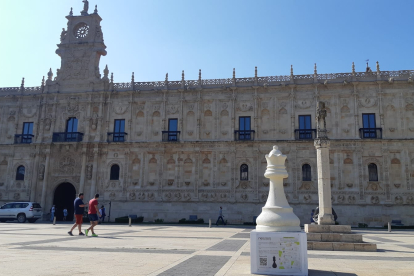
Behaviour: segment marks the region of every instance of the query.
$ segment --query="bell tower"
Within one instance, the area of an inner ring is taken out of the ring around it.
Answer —
[[[84,8],[81,12],[81,15],[75,16],[71,8],[70,14],[66,17],[68,20],[66,31],[63,27],[60,37],[60,43],[56,52],[61,58],[61,68],[57,70],[56,78],[52,81],[49,77],[49,84],[56,84],[59,91],[92,91],[95,89],[103,88],[104,81],[101,77],[99,66],[100,57],[107,54],[100,23],[102,19],[98,14],[97,6],[92,14],[88,14],[89,4],[88,0],[83,0]]]

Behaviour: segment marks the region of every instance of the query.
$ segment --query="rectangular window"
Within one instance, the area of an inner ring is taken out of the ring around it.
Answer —
[[[178,128],[178,119],[169,119],[168,124],[168,141],[177,141],[178,137],[178,132],[177,134]]]
[[[363,128],[376,128],[375,115],[376,114],[362,114],[363,118]]]
[[[374,113],[369,113],[371,114],[362,114],[363,124],[363,130],[362,135],[363,133],[363,138],[377,138],[376,126],[375,115]]]
[[[78,123],[78,119],[74,117],[72,117],[67,120],[66,133],[65,141],[68,142],[76,142],[76,141],[78,138],[77,131]]]
[[[250,116],[248,116],[243,117],[239,117],[239,140],[251,140],[251,118]]]
[[[124,142],[125,138],[125,120],[123,119],[116,119],[114,123],[114,128],[113,141],[116,142]]]
[[[299,129],[311,129],[311,115],[299,115]]]
[[[78,119],[74,117],[72,117],[68,119],[67,122],[66,132],[70,133],[73,132],[77,132],[78,123]]]
[[[24,123],[23,124],[22,141],[22,143],[32,143],[33,127],[33,122],[26,122]]]
[[[299,115],[299,139],[312,139],[312,132],[311,119],[311,115]]]

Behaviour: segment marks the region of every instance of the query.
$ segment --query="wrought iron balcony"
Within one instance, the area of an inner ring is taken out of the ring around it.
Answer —
[[[382,128],[360,128],[359,130],[360,134],[360,138],[363,139],[382,139]]]
[[[83,139],[83,133],[77,132],[57,132],[53,133],[52,141],[55,142],[81,142]]]
[[[254,136],[255,132],[254,130],[235,130],[234,133],[235,137],[235,141],[252,141],[254,140]]]
[[[32,138],[33,140],[34,135],[30,134],[16,134],[14,140],[14,144],[28,144],[32,143]]]
[[[180,131],[162,131],[162,141],[165,142],[179,142]]]
[[[107,140],[108,144],[110,142],[125,142],[126,140],[126,135],[129,133],[121,132],[108,132],[107,135],[108,135]]]
[[[312,140],[316,138],[316,129],[295,129],[295,140]]]

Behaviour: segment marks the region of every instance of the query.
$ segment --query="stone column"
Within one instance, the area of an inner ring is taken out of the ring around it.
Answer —
[[[330,174],[329,151],[330,141],[326,138],[317,138],[314,142],[315,147],[317,152],[317,159],[318,181],[318,190],[319,206],[318,225],[331,225],[335,224],[332,214],[331,191]]]
[[[84,193],[85,180],[86,166],[86,148],[83,148],[82,151],[82,164],[80,180],[80,185],[78,193]]]
[[[93,152],[94,157],[92,173],[91,190],[91,196],[90,194],[91,199],[95,195],[96,191],[97,173],[98,169],[97,165],[98,161],[98,150],[96,147]]]
[[[49,165],[50,153],[50,149],[48,149],[45,151],[46,155],[45,167],[44,176],[42,187],[41,204],[45,214],[46,211],[45,207],[46,199],[46,192],[48,179],[49,173]]]

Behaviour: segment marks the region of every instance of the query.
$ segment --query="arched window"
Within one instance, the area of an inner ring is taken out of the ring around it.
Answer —
[[[308,164],[304,164],[302,167],[302,181],[311,181],[311,166]]]
[[[119,180],[119,175],[120,169],[119,165],[114,164],[114,165],[111,166],[110,175],[110,180]]]
[[[369,181],[378,181],[378,172],[376,164],[372,163],[371,162],[368,166],[369,177]]]
[[[242,164],[240,168],[240,180],[248,180],[248,165],[244,164]]]
[[[25,172],[25,168],[24,166],[20,166],[17,168],[16,175],[16,180],[24,180]]]

